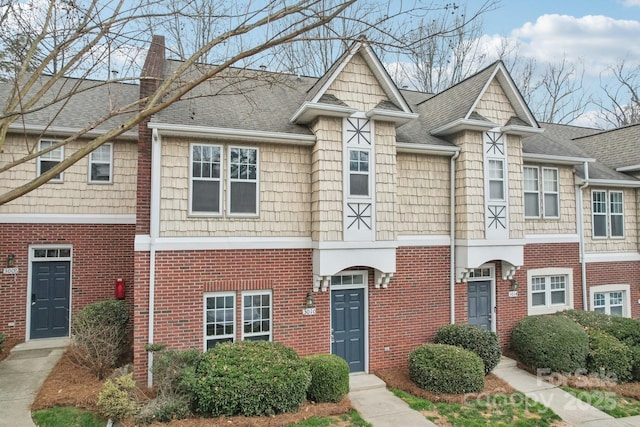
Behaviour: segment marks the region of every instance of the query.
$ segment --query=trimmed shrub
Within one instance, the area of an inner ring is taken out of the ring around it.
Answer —
[[[482,391],[484,384],[484,365],[481,358],[471,351],[458,347],[445,344],[435,344],[429,343],[418,346],[409,356],[409,375],[412,381],[422,388],[435,393],[445,393],[458,394]]]
[[[619,382],[624,382],[629,381],[632,377],[632,367],[633,359],[631,349],[622,343],[616,338],[604,332],[596,330],[590,330],[588,333],[590,350],[587,359],[587,368],[589,372],[598,373]]]
[[[5,335],[0,333],[0,353],[4,352],[3,351],[3,345],[6,339]]]
[[[640,346],[634,346],[630,348],[631,352],[632,364],[632,379],[635,381],[640,381]]]
[[[566,316],[551,316],[542,315],[525,317],[516,324],[512,331],[511,345],[521,362],[533,370],[542,369],[548,369],[552,372],[573,372],[586,367],[586,361],[589,350],[589,342],[587,334],[581,326]]]
[[[293,350],[278,343],[259,341],[244,341],[233,343],[223,343],[206,352],[189,380],[193,394],[195,411],[201,415],[214,417],[225,415],[261,416],[296,411],[305,399],[307,390],[311,381],[311,375],[307,365]]]
[[[72,360],[81,365],[86,367],[100,379],[104,378],[115,365],[127,348],[129,310],[123,301],[113,300],[107,300],[88,305],[76,313],[73,317],[71,328],[72,336],[72,343],[69,349]]]
[[[572,310],[566,310],[555,314],[556,315],[566,317],[577,323],[584,328],[604,330],[611,324],[611,316],[601,313],[592,311]]]
[[[308,365],[311,375],[311,382],[307,390],[307,399],[316,402],[339,402],[349,391],[349,367],[346,361],[337,355],[329,354],[318,354],[304,357],[303,359]]]
[[[131,373],[118,378],[113,381],[109,379],[105,382],[98,397],[97,405],[101,414],[108,418],[115,420],[122,420],[134,414],[137,409],[137,405],[133,393],[135,387],[135,383]]]
[[[502,354],[497,334],[474,325],[464,324],[453,324],[440,327],[437,332],[434,342],[436,343],[454,345],[472,351],[476,354],[483,360],[485,375],[489,373],[496,367],[500,360]]]
[[[623,317],[610,316],[610,323],[606,325],[603,331],[613,336],[626,345],[630,347],[635,346],[640,346],[640,320],[631,318]]]

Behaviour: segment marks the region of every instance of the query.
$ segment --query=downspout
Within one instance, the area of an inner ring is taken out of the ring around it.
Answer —
[[[450,163],[450,323],[455,325],[455,285],[456,281],[455,272],[455,191],[455,169],[456,161],[460,154],[460,151],[456,151],[451,158]]]
[[[153,345],[154,341],[155,282],[156,252],[156,242],[159,235],[160,192],[160,184],[161,172],[160,168],[161,152],[161,138],[156,128],[152,130],[151,184],[150,207],[150,250],[149,273],[149,314],[148,337],[148,343]],[[152,372],[153,362],[153,351],[148,351],[148,384],[149,389],[153,386],[153,376]]]
[[[582,287],[583,309],[584,311],[588,311],[587,287],[586,272],[585,247],[584,236],[584,213],[583,190],[587,188],[589,184],[589,177],[588,162],[584,162],[584,184],[579,187],[578,196],[578,216],[577,220],[579,229],[579,248],[581,267],[581,281]]]

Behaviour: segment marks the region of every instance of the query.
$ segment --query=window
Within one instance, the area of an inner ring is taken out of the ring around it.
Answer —
[[[594,190],[592,193],[592,211],[593,233],[593,238],[603,238],[610,237],[619,238],[624,237],[624,210],[623,193],[620,191],[612,191]]]
[[[504,169],[504,163],[502,160],[488,159],[489,183],[489,200],[505,200]]]
[[[271,337],[271,296],[270,292],[259,291],[261,292],[249,292],[243,293],[243,340],[259,340],[270,341]]]
[[[246,148],[230,147],[229,152],[229,214],[258,214],[258,150],[253,148]]]
[[[569,268],[546,268],[542,269],[535,269],[527,271],[528,279],[529,315],[538,314],[547,314],[572,308],[572,270]]]
[[[191,146],[191,195],[190,212],[196,214],[221,214],[221,171],[222,160],[221,147],[213,145],[194,145]]]
[[[94,183],[112,183],[112,158],[113,146],[111,143],[107,143],[99,147],[89,154],[89,182]]]
[[[64,152],[64,145],[40,156],[37,163],[38,171],[37,170],[38,176],[46,172],[55,166],[63,160]],[[46,149],[57,143],[56,141],[41,140],[39,143],[39,151]],[[62,182],[63,177],[62,172],[50,180],[53,182]]]
[[[625,317],[630,317],[630,300],[629,285],[599,285],[590,288],[591,296],[591,310],[614,316]]]
[[[552,168],[542,168],[543,183],[543,195],[544,217],[547,218],[559,218],[559,194],[558,173],[558,169]]]
[[[231,293],[219,293],[215,294],[205,294],[205,349],[209,350],[219,343],[226,342],[233,342],[235,337],[235,294]]]
[[[349,194],[352,196],[369,196],[369,154],[368,150],[359,150],[351,149],[349,152]]]
[[[524,193],[525,217],[539,217],[540,215],[539,175],[539,171],[537,167],[524,167],[523,171],[524,175]]]

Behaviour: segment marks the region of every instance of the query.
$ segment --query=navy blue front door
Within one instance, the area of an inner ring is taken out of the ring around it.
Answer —
[[[365,358],[364,289],[331,290],[332,330],[332,353],[337,355],[346,360],[350,368],[350,372],[361,372],[365,370]]]
[[[491,281],[475,281],[471,282],[468,282],[468,323],[474,325],[479,326],[487,330],[491,330]]]
[[[32,262],[32,282],[30,299],[31,305],[30,338],[42,338],[63,337],[69,335],[70,261],[49,261],[45,262]]]

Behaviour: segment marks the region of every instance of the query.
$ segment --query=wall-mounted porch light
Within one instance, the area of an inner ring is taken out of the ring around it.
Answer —
[[[519,283],[518,282],[516,279],[512,279],[510,280],[511,284],[510,289],[512,291],[517,291],[519,287]]]
[[[307,292],[306,297],[304,308],[311,308],[315,307],[315,302],[314,297],[312,292]]]
[[[12,254],[8,254],[7,258],[6,265],[7,268],[11,268],[14,267],[15,261],[15,255],[11,253]]]

